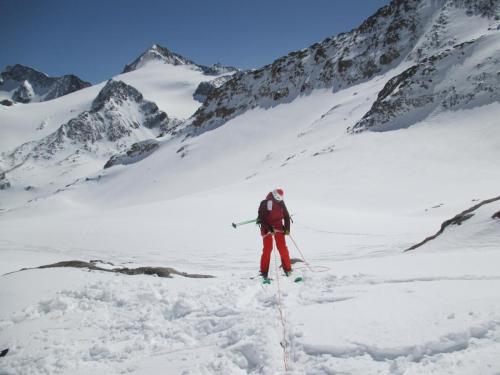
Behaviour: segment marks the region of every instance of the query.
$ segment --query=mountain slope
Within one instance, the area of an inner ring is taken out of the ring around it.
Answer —
[[[156,138],[158,136],[169,131],[178,124],[171,119],[152,102],[145,100],[141,93],[134,88],[120,81],[109,80],[99,92],[88,111],[82,112],[62,125],[55,131],[40,139],[23,144],[4,156],[4,164],[7,165],[9,178],[19,191],[21,187],[28,190],[31,196],[46,196],[54,192],[54,181],[59,189],[101,169],[110,157],[126,150],[135,143]]]
[[[63,260],[100,259],[118,264],[173,266],[180,270],[212,274],[217,277],[208,281],[119,276],[70,269],[32,270],[1,277],[0,345],[14,349],[4,364],[10,372],[103,372],[115,374],[126,368],[138,374],[152,370],[176,373],[193,368],[208,374],[283,374],[282,332],[277,307],[276,284],[263,288],[256,279],[261,243],[258,228],[252,225],[233,230],[230,222],[255,216],[258,204],[271,187],[284,186],[287,206],[295,214],[291,232],[313,270],[326,270],[320,274],[296,264],[296,271],[306,278],[302,286],[281,278],[282,309],[285,314],[291,373],[327,374],[333,370],[357,374],[413,371],[418,374],[444,373],[452,366],[454,374],[486,373],[498,368],[499,252],[495,241],[499,222],[490,218],[496,206],[477,216],[478,221],[462,224],[471,237],[451,236],[430,251],[400,254],[402,250],[434,231],[442,220],[470,205],[463,202],[493,196],[498,188],[498,104],[444,114],[397,132],[366,132],[354,137],[344,131],[354,120],[343,121],[351,111],[358,119],[370,105],[366,95],[374,99],[384,82],[370,87],[369,83],[334,94],[324,91],[266,111],[252,110],[228,124],[188,142],[184,158],[175,152],[181,144],[166,144],[141,163],[108,169],[98,178],[76,184],[49,199],[31,203],[29,209],[0,214],[0,248],[5,255],[4,272]],[[62,350],[56,342],[72,338],[71,350]],[[256,125],[262,136],[247,147]],[[290,240],[291,256],[301,257]],[[271,265],[275,282],[282,273]],[[332,104],[338,107],[322,118]],[[333,143],[333,151],[320,152]]]
[[[70,143],[80,148],[91,152],[97,156],[101,154],[105,144],[109,147],[105,153],[110,153],[109,149],[119,151],[132,143],[121,141],[132,138],[137,142],[142,137],[150,138],[168,130],[169,119],[165,112],[159,111],[155,104],[144,99],[141,93],[134,88],[120,81],[110,80],[102,89],[92,103],[89,111],[82,112],[76,117],[59,127],[57,131],[38,141],[25,144],[16,149],[11,156],[19,161],[27,158],[38,159],[49,159],[64,148]],[[143,134],[145,128],[152,130],[148,135]]]
[[[500,76],[497,69],[500,64],[500,32],[454,46],[446,51],[423,60],[418,64],[411,67],[399,75],[391,79],[380,93],[374,105],[352,129],[355,132],[366,130],[393,130],[407,127],[432,114],[452,110],[477,107],[500,101]]]
[[[194,131],[191,125],[152,141],[139,142],[113,159],[114,163],[103,171],[103,159],[89,152],[83,166],[54,157],[54,167],[16,169],[5,174],[12,188],[0,192],[0,271],[5,273],[28,267],[76,259],[126,267],[157,266],[216,276],[205,280],[120,275],[76,269],[33,269],[0,276],[0,348],[11,348],[1,365],[10,373],[87,373],[258,374],[414,374],[495,375],[500,368],[499,220],[491,217],[499,211],[498,201],[481,207],[471,219],[446,231],[440,238],[413,252],[402,252],[435,231],[443,221],[482,200],[498,196],[500,148],[500,103],[495,100],[498,34],[490,1],[395,1],[364,23],[366,29],[337,37],[353,40],[347,46],[362,57],[341,75],[337,73],[333,86],[325,86],[311,74],[293,76],[293,69],[276,73],[276,88],[310,82],[310,92],[267,102],[266,95],[254,94],[258,84],[249,73],[236,73],[234,78],[212,92],[232,93],[231,85],[242,84],[240,109],[235,98],[220,99],[236,111],[226,118],[223,109]],[[283,187],[288,208],[294,216],[288,245],[291,256],[308,262],[294,264],[295,273],[305,278],[301,285],[282,276],[276,252],[270,270],[275,283],[265,286],[257,278],[262,242],[258,226],[248,225],[234,229],[230,222],[255,218],[259,202],[275,187]],[[167,98],[154,80],[156,72],[175,72],[205,76],[187,66],[153,62],[117,77],[157,104],[171,119]],[[52,101],[66,104],[64,117],[77,108],[65,125],[84,107],[90,112],[98,91],[92,87]],[[392,28],[405,54],[382,66],[384,40]],[[169,94],[188,104],[178,112],[188,113],[192,103],[185,86],[174,96],[174,81],[158,75],[167,81]],[[368,56],[378,56],[374,75],[363,79],[361,69]],[[38,189],[23,190],[25,178],[40,178],[51,175]],[[125,122],[135,114],[126,102],[117,101]],[[309,55],[306,66],[316,74],[324,65]],[[221,109],[209,93],[203,108]],[[417,98],[436,96],[436,101],[421,107]],[[372,46],[375,40],[380,48],[364,53],[356,48]],[[297,67],[301,59],[285,58],[279,60]],[[377,110],[390,105],[394,118]],[[37,111],[50,102],[25,105]],[[52,133],[58,129],[50,124],[39,132]],[[413,35],[412,14],[420,17]],[[352,129],[373,119],[373,126]],[[0,109],[0,116],[18,109]],[[398,34],[399,20],[406,24]],[[81,99],[69,105],[72,95]],[[72,167],[58,169],[64,162]],[[268,66],[261,71],[271,76]],[[422,117],[412,116],[422,109]]]
[[[93,111],[93,102],[106,84],[102,83],[47,102],[0,108],[0,121],[2,133],[0,140],[0,151],[4,154],[0,161],[0,170],[7,171],[23,162],[28,155],[35,156],[40,160],[34,164],[29,163],[8,173],[6,179],[12,182],[10,191],[14,195],[2,203],[11,207],[58,190],[75,181],[86,177],[101,170],[103,165],[115,154],[126,153],[131,144],[154,138],[189,117],[201,104],[194,99],[193,95],[200,83],[215,78],[205,75],[200,69],[184,65],[173,65],[162,62],[152,61],[133,71],[115,76],[114,81],[120,81],[136,90],[148,100],[153,102],[168,118],[168,126],[162,126],[152,131],[145,128],[141,135],[128,136],[124,138],[112,136],[112,142],[106,134],[118,133],[122,135],[129,131],[128,125],[122,128],[122,124],[135,124],[142,115],[129,111],[122,112],[118,124],[105,118],[115,118],[115,113],[109,108],[104,108],[100,111]],[[72,130],[79,124],[85,124],[83,131],[84,135],[95,134],[90,139],[86,139],[70,152],[66,145],[75,141],[61,135],[70,122]],[[43,161],[48,156],[52,167],[45,166]],[[78,148],[80,152],[75,156],[71,156]]]
[[[192,120],[193,126],[205,129],[212,129],[241,114],[250,109],[257,107],[266,108],[291,101],[301,95],[305,95],[318,88],[328,88],[337,91],[372,78],[377,75],[385,73],[399,64],[408,67],[423,59],[443,52],[452,45],[474,39],[488,32],[488,28],[497,23],[494,18],[498,5],[495,1],[472,0],[463,2],[454,0],[426,1],[419,0],[399,1],[395,0],[375,13],[356,29],[325,40],[302,50],[291,53],[260,69],[235,74],[233,79],[212,92],[202,107],[198,109]]]

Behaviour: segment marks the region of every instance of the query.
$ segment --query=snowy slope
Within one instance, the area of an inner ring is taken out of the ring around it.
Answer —
[[[53,142],[69,123],[78,123],[85,112],[91,110],[92,103],[106,84],[102,83],[48,102],[27,104],[22,106],[0,107],[0,121],[3,137],[0,137],[0,150],[4,156],[0,158],[0,170],[7,172],[6,177],[12,188],[7,192],[3,191],[0,200],[2,208],[24,205],[29,200],[50,195],[67,186],[98,172],[113,155],[125,150],[136,142],[155,138],[160,132],[136,132],[104,141],[98,136],[87,136],[92,141],[76,145],[70,140],[71,147],[66,147],[58,141],[56,148]],[[147,61],[135,70],[113,77],[114,81],[126,83],[139,92],[147,101],[151,101],[169,117],[169,127],[174,127],[193,113],[201,104],[192,97],[200,82],[211,81],[217,72],[211,72],[208,76],[196,65],[174,65],[159,61]],[[100,112],[99,116],[112,118],[122,123],[117,127],[126,128],[130,122],[142,124],[142,115],[124,108],[123,115],[117,117],[107,109]],[[50,151],[50,157],[38,155],[35,161],[25,159],[31,152],[25,152],[40,144],[50,145],[41,149]],[[108,121],[106,126],[115,126]]]
[[[335,91],[366,81],[377,75],[383,74],[402,64],[413,65],[427,59],[432,61],[455,45],[472,42],[482,36],[493,33],[498,34],[497,26],[500,9],[498,2],[478,0],[463,1],[449,0],[410,0],[406,1],[393,1],[388,5],[380,9],[354,30],[331,37],[302,50],[292,52],[259,69],[234,74],[234,78],[214,91],[193,116],[192,123],[199,131],[210,130],[255,107],[267,108],[289,102],[318,88],[330,88]]]
[[[127,167],[115,167],[103,172],[100,180],[78,184],[26,210],[17,210],[1,217],[2,252],[6,255],[5,271],[67,259],[102,259],[122,263],[174,266],[185,271],[202,271],[218,277],[208,281],[103,275],[75,270],[34,270],[2,277],[3,300],[9,301],[2,310],[3,345],[14,349],[6,361],[8,371],[62,373],[120,373],[150,374],[166,368],[173,373],[211,374],[284,373],[276,285],[264,288],[248,278],[256,274],[260,243],[256,227],[230,228],[230,221],[254,217],[258,202],[268,190],[279,184],[284,187],[288,206],[295,215],[292,233],[314,270],[329,270],[317,274],[300,267],[306,282],[300,286],[281,279],[291,374],[344,372],[352,374],[404,372],[445,374],[451,367],[453,374],[495,374],[499,368],[498,289],[500,280],[497,238],[480,236],[465,244],[457,234],[456,246],[439,246],[434,252],[399,253],[428,234],[473,198],[486,198],[497,194],[498,127],[495,119],[500,113],[499,104],[440,115],[402,131],[349,136],[345,130],[370,107],[385,79],[339,93],[319,92],[286,106],[248,112],[224,126],[181,144],[167,143],[147,159]],[[47,280],[40,289],[20,291],[12,285],[21,285],[32,278]],[[244,146],[256,124],[265,136],[254,139],[251,148]],[[484,215],[494,237],[500,224],[487,211]],[[185,143],[186,156],[175,152]],[[290,243],[291,256],[301,256]],[[61,288],[59,279],[71,280]]]
[[[209,81],[214,77],[208,77],[198,70],[194,70],[191,66],[181,65],[175,66],[161,62],[151,61],[145,67],[126,73],[118,75],[114,79],[121,80],[130,85],[137,88],[145,97],[153,101],[170,116],[180,119],[185,119],[191,116],[201,104],[193,98],[193,94],[201,82]]]
[[[402,251],[438,230],[440,223],[481,200],[499,195],[500,105],[497,99],[442,107],[392,131],[349,133],[376,105],[390,82],[421,60],[444,53],[450,44],[479,40],[466,54],[465,62],[458,59],[442,68],[447,75],[429,89],[437,93],[455,79],[468,91],[477,84],[466,79],[496,72],[498,32],[493,29],[494,17],[481,17],[491,1],[409,1],[424,18],[407,56],[361,80],[338,87],[317,87],[280,105],[251,105],[213,130],[194,132],[190,126],[156,140],[157,149],[148,157],[136,163],[95,170],[54,194],[40,195],[27,204],[11,204],[16,190],[0,191],[4,211],[0,212],[0,273],[61,261],[98,259],[132,267],[144,265],[174,267],[181,271],[211,274],[215,279],[159,278],[148,276],[129,276],[74,269],[35,269],[0,276],[0,348],[12,349],[0,363],[0,373],[119,374],[329,374],[498,374],[500,370],[500,270],[500,220],[490,217],[500,210],[498,201],[480,208],[474,217],[411,253]],[[288,209],[294,214],[289,248],[292,256],[309,262],[295,264],[295,274],[305,277],[302,285],[283,278],[272,258],[273,284],[264,287],[256,278],[261,246],[259,231],[253,224],[233,229],[230,222],[256,217],[258,204],[269,190],[283,186]],[[195,100],[187,93],[195,87],[198,71],[151,61],[138,69],[116,77],[140,91],[170,117],[169,102],[179,100],[172,111],[188,114]],[[392,24],[384,17],[405,4],[395,0],[390,12],[382,10],[365,23],[367,30],[381,31],[372,22],[382,17],[384,30]],[[412,99],[420,79],[410,80],[403,97]],[[95,92],[79,102],[82,110],[89,110],[99,88]],[[164,86],[153,78],[163,72],[171,72]],[[229,85],[243,73],[238,73],[220,89]],[[18,139],[30,135],[28,125]],[[422,57],[411,56],[423,47]]]

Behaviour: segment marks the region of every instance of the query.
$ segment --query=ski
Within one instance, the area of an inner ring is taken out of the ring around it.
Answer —
[[[262,278],[262,284],[271,284],[272,279],[270,278]]]
[[[304,280],[302,276],[296,276],[294,277],[291,273],[287,274],[289,275],[285,274],[284,275],[285,278],[289,278],[290,280],[294,279],[292,280],[296,283],[303,282]]]

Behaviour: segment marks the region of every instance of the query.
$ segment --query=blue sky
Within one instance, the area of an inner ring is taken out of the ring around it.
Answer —
[[[390,0],[254,0],[250,1],[236,0],[188,1],[150,0],[0,0],[0,13],[2,17],[0,24],[0,70],[10,64],[19,63],[33,67],[53,76],[72,73],[94,83],[102,81],[122,71],[125,64],[130,62],[151,45],[157,43],[201,64],[211,64],[218,62],[243,68],[250,68],[262,66],[291,51],[303,48],[326,37],[350,30],[358,25],[381,6],[388,4]]]

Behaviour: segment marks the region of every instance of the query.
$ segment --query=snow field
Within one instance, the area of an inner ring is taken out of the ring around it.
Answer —
[[[215,279],[200,280],[180,278],[164,279],[146,276],[127,276],[68,269],[44,269],[11,274],[1,278],[0,298],[5,302],[0,310],[0,345],[11,348],[11,354],[2,361],[2,374],[62,374],[115,373],[152,374],[166,367],[175,374],[283,374],[282,330],[277,307],[276,274],[271,285],[261,285],[259,279],[249,279],[253,274],[221,270]],[[494,250],[478,251],[461,251],[456,252],[404,254],[317,264],[331,268],[328,272],[312,273],[301,264],[294,273],[304,276],[306,282],[299,284],[280,276],[291,374],[372,373],[389,374],[470,374],[495,374],[500,367],[500,360],[496,354],[500,346],[500,303],[497,292],[500,285],[500,274],[497,269],[500,253]],[[471,273],[468,264],[478,265],[477,273]],[[33,288],[18,288],[29,281]]]
[[[500,207],[498,202],[483,207],[463,225],[448,228],[442,236],[414,252],[401,251],[437,231],[441,222],[481,200],[498,195],[499,103],[431,115],[409,128],[391,132],[350,135],[345,132],[367,112],[388,80],[409,67],[403,64],[392,71],[337,93],[319,89],[288,104],[249,111],[216,129],[191,138],[160,138],[160,150],[136,164],[102,170],[103,157],[72,158],[71,152],[58,156],[53,165],[44,161],[10,174],[14,187],[0,198],[0,269],[2,273],[58,261],[99,259],[117,264],[170,266],[182,271],[213,274],[217,278],[206,280],[116,275],[72,269],[32,270],[0,276],[0,349],[11,348],[7,357],[0,359],[0,375],[29,374],[180,374],[184,375],[237,374],[284,375],[282,339],[283,329],[278,313],[277,282],[265,287],[256,278],[261,245],[257,227],[250,225],[233,230],[229,223],[255,217],[259,201],[273,188],[284,187],[287,206],[294,215],[292,234],[315,269],[328,271],[314,274],[300,264],[295,271],[306,279],[302,285],[280,278],[290,375],[373,374],[500,375],[499,221],[490,218]],[[48,102],[0,108],[0,151],[8,151],[20,143],[45,136],[89,106],[102,84]],[[191,97],[199,81],[211,79],[186,67],[152,63],[140,69],[114,77],[134,86],[172,117],[187,118],[201,105]],[[469,17],[443,12],[443,17],[453,19],[438,39],[421,40],[419,47],[439,49],[483,34],[487,21],[468,23]],[[486,37],[467,64],[454,67],[455,71],[468,71],[496,48],[493,38]],[[289,240],[291,257],[299,256]],[[426,2],[430,13],[437,4]],[[23,190],[33,182],[35,190]]]

